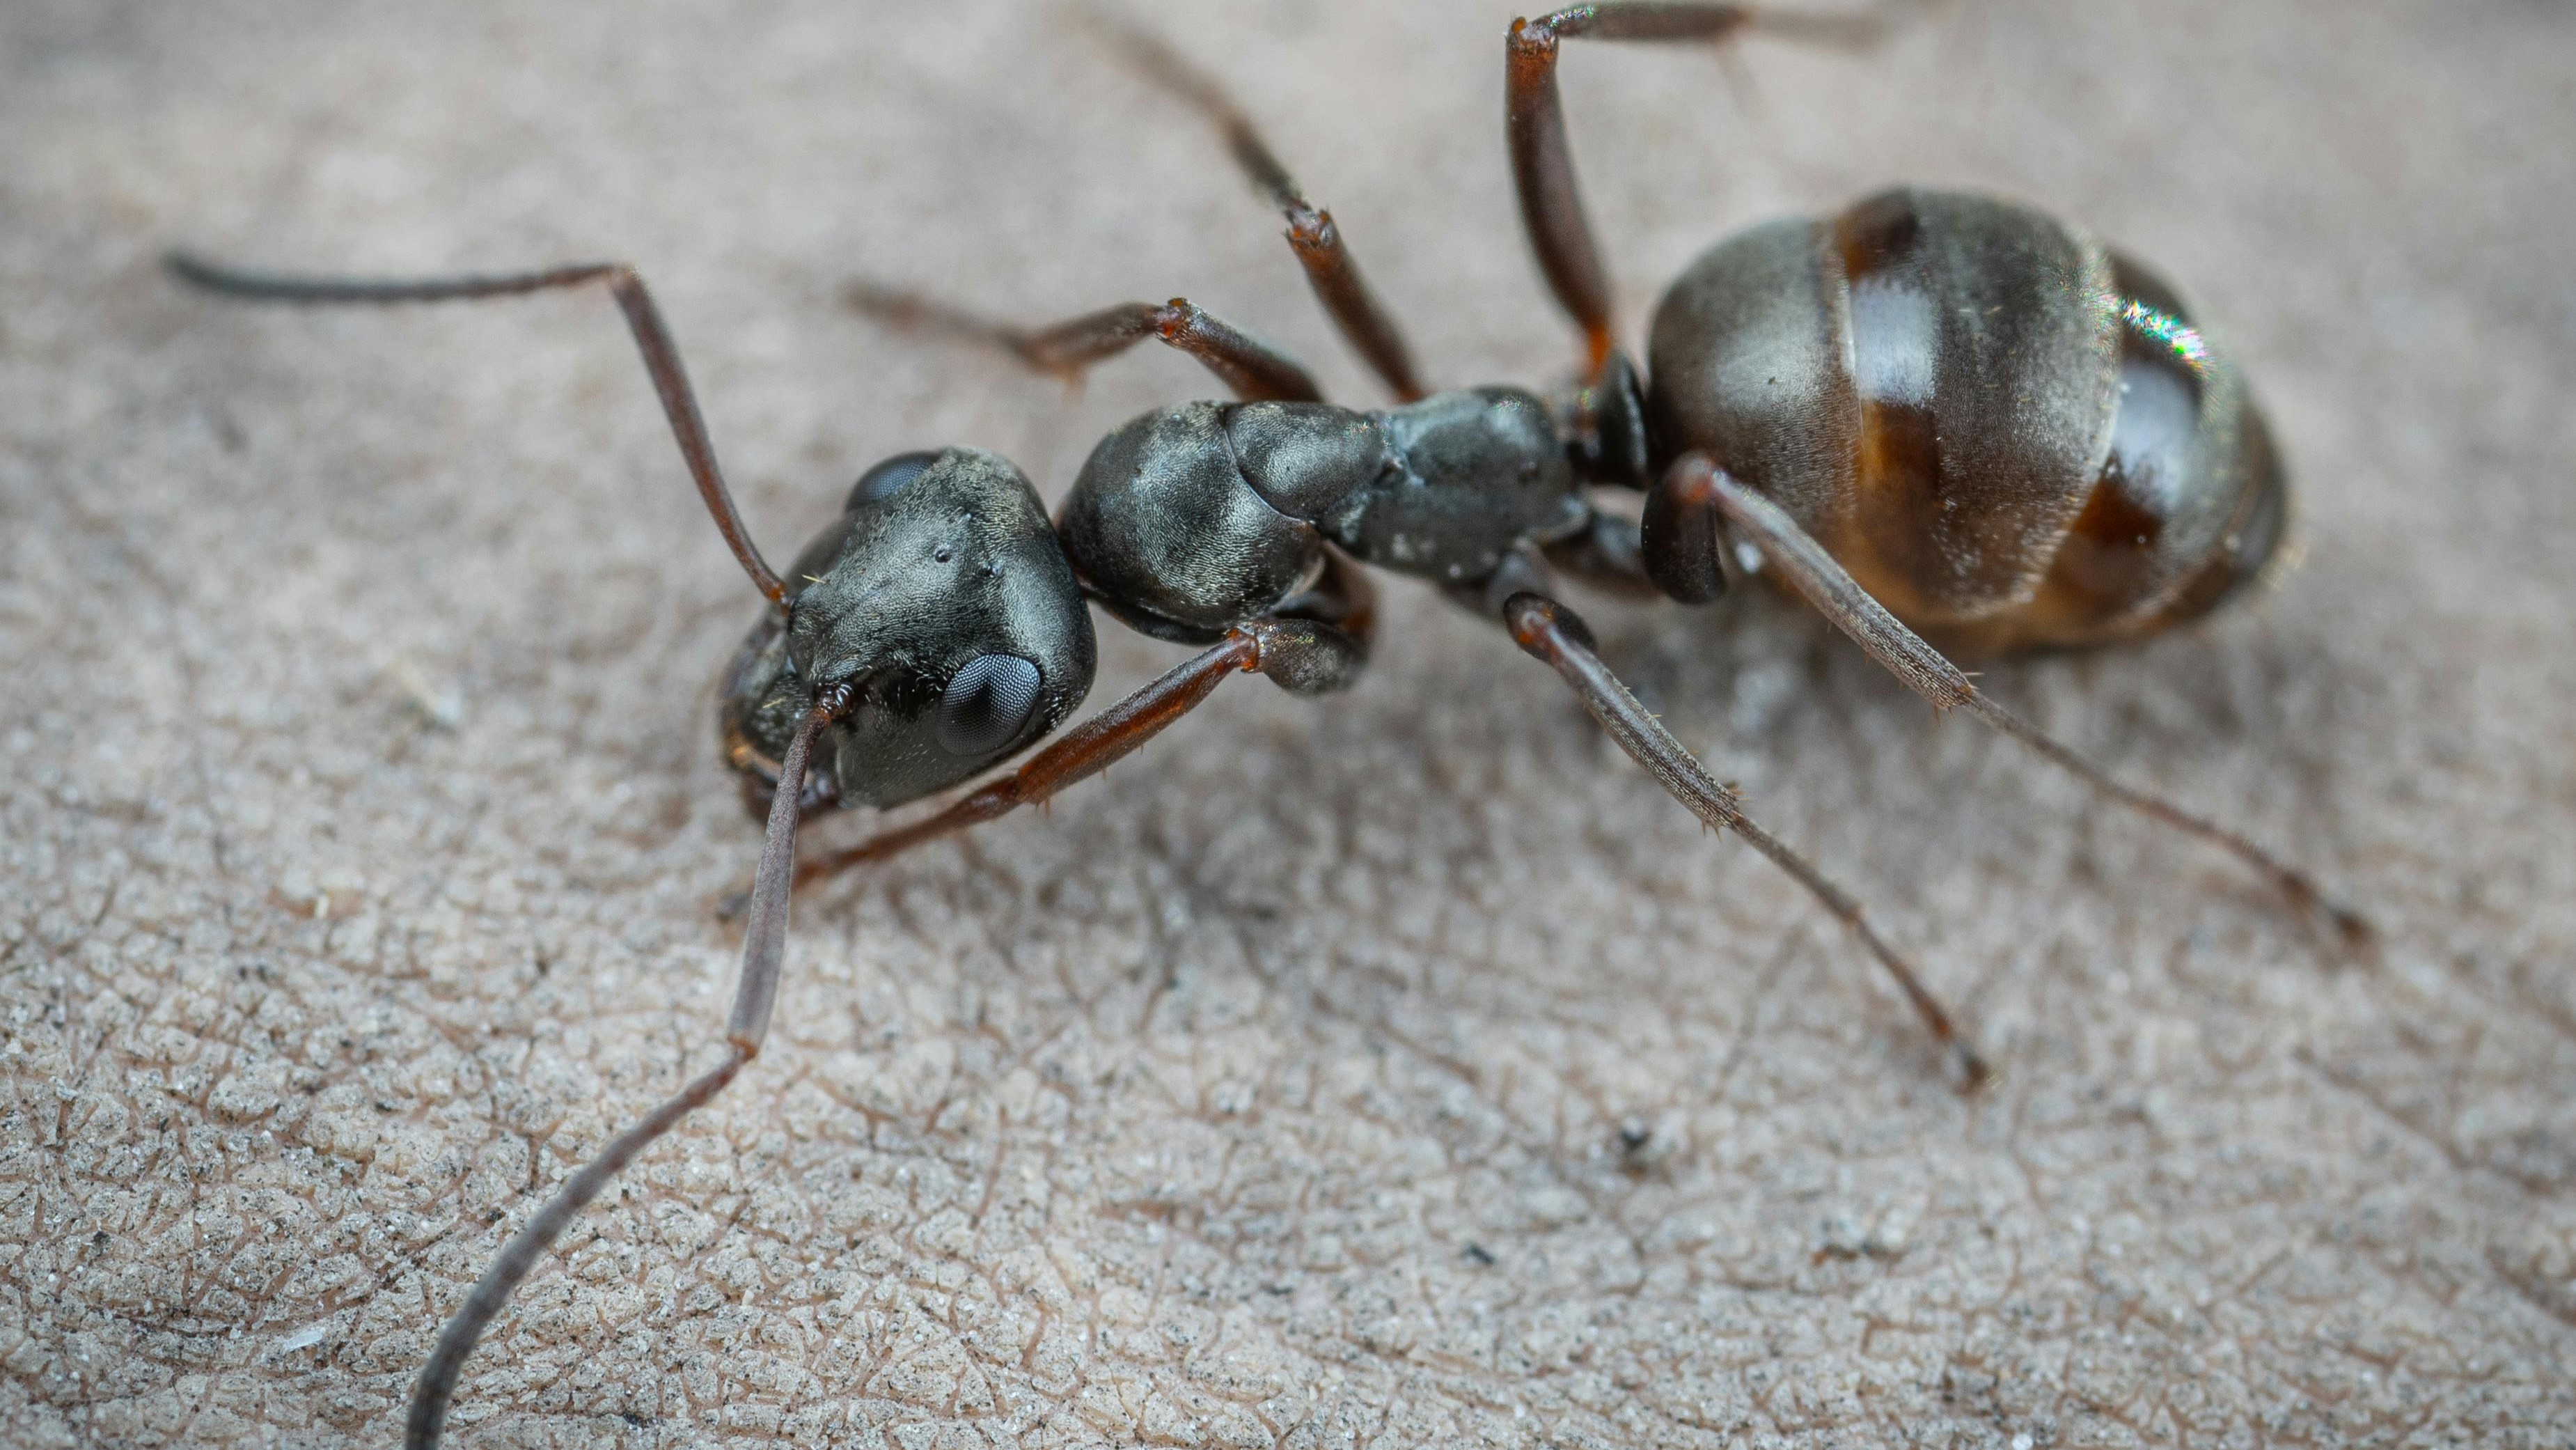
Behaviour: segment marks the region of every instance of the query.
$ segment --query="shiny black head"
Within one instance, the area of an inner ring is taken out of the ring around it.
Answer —
[[[748,643],[727,693],[726,726],[735,765],[766,775],[799,716],[816,697],[846,685],[851,703],[815,749],[817,793],[881,807],[908,802],[964,780],[1026,747],[1062,721],[1085,698],[1094,673],[1095,641],[1084,601],[1040,501],[1024,476],[1004,458],[981,450],[956,448],[892,457],[860,478],[843,515],[805,548],[785,577],[793,602],[782,633],[775,615]]]

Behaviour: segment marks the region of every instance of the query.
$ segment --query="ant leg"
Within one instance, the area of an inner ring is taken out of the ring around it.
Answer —
[[[767,821],[736,990],[726,1033],[727,1057],[617,1137],[566,1182],[504,1246],[443,1329],[431,1357],[417,1380],[407,1418],[406,1445],[414,1450],[435,1446],[461,1369],[483,1331],[561,1232],[624,1167],[689,1113],[714,1098],[762,1048],[775,1003],[788,923],[799,801],[814,739],[847,702],[845,690],[815,706],[793,737],[782,764]]]
[[[1166,304],[1125,303],[1035,330],[1017,328],[917,294],[862,281],[850,283],[843,296],[848,305],[896,328],[942,335],[998,348],[1032,369],[1072,381],[1093,364],[1114,356],[1151,336],[1195,358],[1245,401],[1322,401],[1320,389],[1303,367],[1277,346],[1233,326],[1179,297]]]
[[[1230,630],[1219,643],[1080,724],[1014,772],[968,794],[933,815],[806,864],[796,872],[796,885],[899,854],[913,847],[1046,800],[1130,754],[1207,699],[1230,674],[1259,672],[1299,694],[1324,693],[1348,685],[1364,662],[1367,618],[1363,613],[1338,625],[1310,619],[1262,618]]]
[[[1598,658],[1589,629],[1573,611],[1544,595],[1524,590],[1510,596],[1501,607],[1504,619],[1522,650],[1552,666],[1575,692],[1601,727],[1669,793],[1711,828],[1734,831],[1792,877],[1834,915],[1892,975],[1932,1034],[1955,1057],[1970,1091],[1986,1084],[1991,1068],[1957,1030],[1950,1015],[1909,964],[1874,931],[1859,901],[1745,815],[1738,797],[1715,779]]]
[[[684,460],[719,531],[756,587],[774,604],[785,604],[787,591],[749,538],[721,473],[709,435],[672,336],[638,273],[625,263],[578,264],[514,274],[414,279],[354,279],[295,276],[242,271],[174,251],[165,256],[165,265],[178,279],[213,292],[241,299],[306,304],[400,304],[513,296],[604,280],[625,315]]]
[[[1288,223],[1286,236],[1320,304],[1349,344],[1403,403],[1426,396],[1401,330],[1370,289],[1328,211],[1314,206],[1247,116],[1215,82],[1155,36],[1108,17],[1094,15],[1091,20],[1139,71],[1197,109],[1220,130],[1238,166]]]
[[[1643,41],[1725,41],[1750,28],[1825,44],[1862,45],[1878,38],[1885,26],[1874,14],[1835,16],[1777,12],[1741,5],[1648,0],[1644,3],[1606,3],[1574,5],[1535,19],[1516,18],[1506,37],[1506,138],[1525,227],[1543,274],[1561,307],[1585,333],[1589,357],[1587,376],[1597,375],[1613,350],[1608,281],[1578,190],[1556,79],[1559,38]]]
[[[2269,881],[2300,910],[2321,912],[2350,950],[2366,947],[2376,933],[2365,917],[2326,894],[2312,877],[2239,834],[2150,791],[2122,784],[2100,767],[1989,699],[1959,668],[1884,608],[1776,503],[1733,480],[1702,455],[1691,454],[1677,461],[1658,490],[1675,495],[1675,512],[1703,517],[1712,509],[1753,542],[1811,604],[1939,712],[1961,706],[2127,807],[2227,850]]]
[[[1047,799],[1064,788],[1102,770],[1139,747],[1207,699],[1229,675],[1258,668],[1260,645],[1247,630],[1234,630],[1219,643],[1082,723],[1014,772],[959,799],[925,820],[882,833],[860,844],[806,863],[796,873],[797,886],[870,861],[885,859],[917,845]]]

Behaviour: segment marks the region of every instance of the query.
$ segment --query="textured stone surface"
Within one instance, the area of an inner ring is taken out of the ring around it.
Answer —
[[[1378,668],[1323,706],[1241,683],[1137,761],[1054,808],[803,899],[775,1050],[581,1221],[475,1357],[454,1420],[462,1444],[1917,1445],[2568,1444],[2576,1415],[2576,652],[2571,652],[2576,11],[2545,4],[1964,4],[1863,60],[1749,45],[1750,99],[1704,56],[1594,47],[1569,59],[1569,109],[1632,334],[1660,282],[1723,229],[1906,178],[2001,189],[2081,218],[2177,277],[2249,362],[2305,488],[2306,565],[2262,605],[2129,655],[1998,666],[1987,682],[2067,736],[2293,847],[2378,915],[2386,960],[2337,968],[2225,860],[2113,815],[1964,721],[1941,723],[1810,620],[1767,600],[1711,613],[1592,606],[1612,662],[1787,835],[1864,889],[2011,1072],[1985,1101],[1953,1096],[1902,1005],[1780,875],[1672,807],[1504,640],[1413,587],[1393,588]],[[404,315],[256,313],[177,293],[153,267],[174,240],[253,261],[387,271],[632,256],[668,305],[755,530],[781,556],[879,455],[954,439],[1005,450],[1055,490],[1114,421],[1207,384],[1163,352],[1104,368],[1077,397],[972,353],[895,338],[834,305],[860,271],[1034,318],[1179,292],[1293,346],[1344,396],[1372,396],[1212,140],[1042,6],[544,7],[12,2],[0,25],[0,1439],[14,1445],[383,1443],[436,1323],[537,1195],[711,1052],[736,942],[710,904],[747,877],[757,835],[711,751],[712,680],[753,602],[688,492],[614,311],[596,295]],[[1353,237],[1440,380],[1555,379],[1569,352],[1514,229],[1498,126],[1503,6],[1171,5],[1157,23],[1225,76]],[[1175,657],[1104,625],[1103,701]]]

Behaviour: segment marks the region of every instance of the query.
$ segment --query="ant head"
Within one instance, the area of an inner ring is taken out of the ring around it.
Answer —
[[[1059,724],[1086,696],[1095,668],[1095,641],[1082,594],[1034,488],[1010,461],[979,449],[953,448],[891,457],[862,475],[843,514],[802,552],[788,576],[792,606],[783,646],[796,686],[807,702],[846,687],[849,699],[834,728],[816,743],[817,769],[831,771],[843,799],[890,807],[955,784],[1014,754]]]

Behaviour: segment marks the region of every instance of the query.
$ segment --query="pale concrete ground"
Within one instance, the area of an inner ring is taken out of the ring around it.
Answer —
[[[2115,815],[1962,720],[1947,724],[1791,609],[1591,609],[1612,661],[1788,835],[1866,891],[2012,1074],[1982,1102],[1954,1096],[1903,1006],[1789,884],[1742,847],[1705,838],[1496,633],[1404,586],[1367,683],[1321,708],[1252,682],[1057,808],[803,900],[775,1051],[582,1222],[476,1356],[454,1420],[462,1444],[2122,1444],[2576,1444],[2576,729],[2570,729],[2576,10],[2545,3],[2021,5],[1964,0],[1867,61],[1750,46],[1751,107],[1705,56],[1585,50],[1568,63],[1576,136],[1633,330],[1664,277],[1724,229],[1907,178],[2001,189],[2080,217],[2177,276],[2249,362],[2305,486],[2307,563],[2264,605],[2130,655],[2000,666],[1987,681],[2067,735],[2285,844],[2365,902],[2389,933],[2384,962],[2338,969],[2227,861]],[[1106,368],[1078,398],[972,354],[898,340],[833,305],[860,270],[1034,317],[1183,292],[1300,350],[1344,396],[1375,396],[1316,316],[1267,216],[1199,128],[1038,6],[412,7],[12,3],[0,21],[0,1006],[0,1438],[14,1445],[383,1442],[436,1323],[536,1196],[711,1051],[736,942],[709,905],[747,876],[756,836],[711,748],[712,679],[754,604],[688,491],[614,311],[596,295],[411,315],[253,313],[177,293],[153,264],[177,240],[248,260],[394,271],[631,256],[665,298],[757,533],[780,556],[877,456],[953,439],[1008,451],[1054,491],[1112,422],[1208,384],[1162,353]],[[1227,77],[1354,238],[1442,380],[1555,378],[1568,352],[1513,226],[1498,126],[1503,5],[1305,3],[1164,6],[1156,23]],[[1107,625],[1099,704],[1176,657]]]

